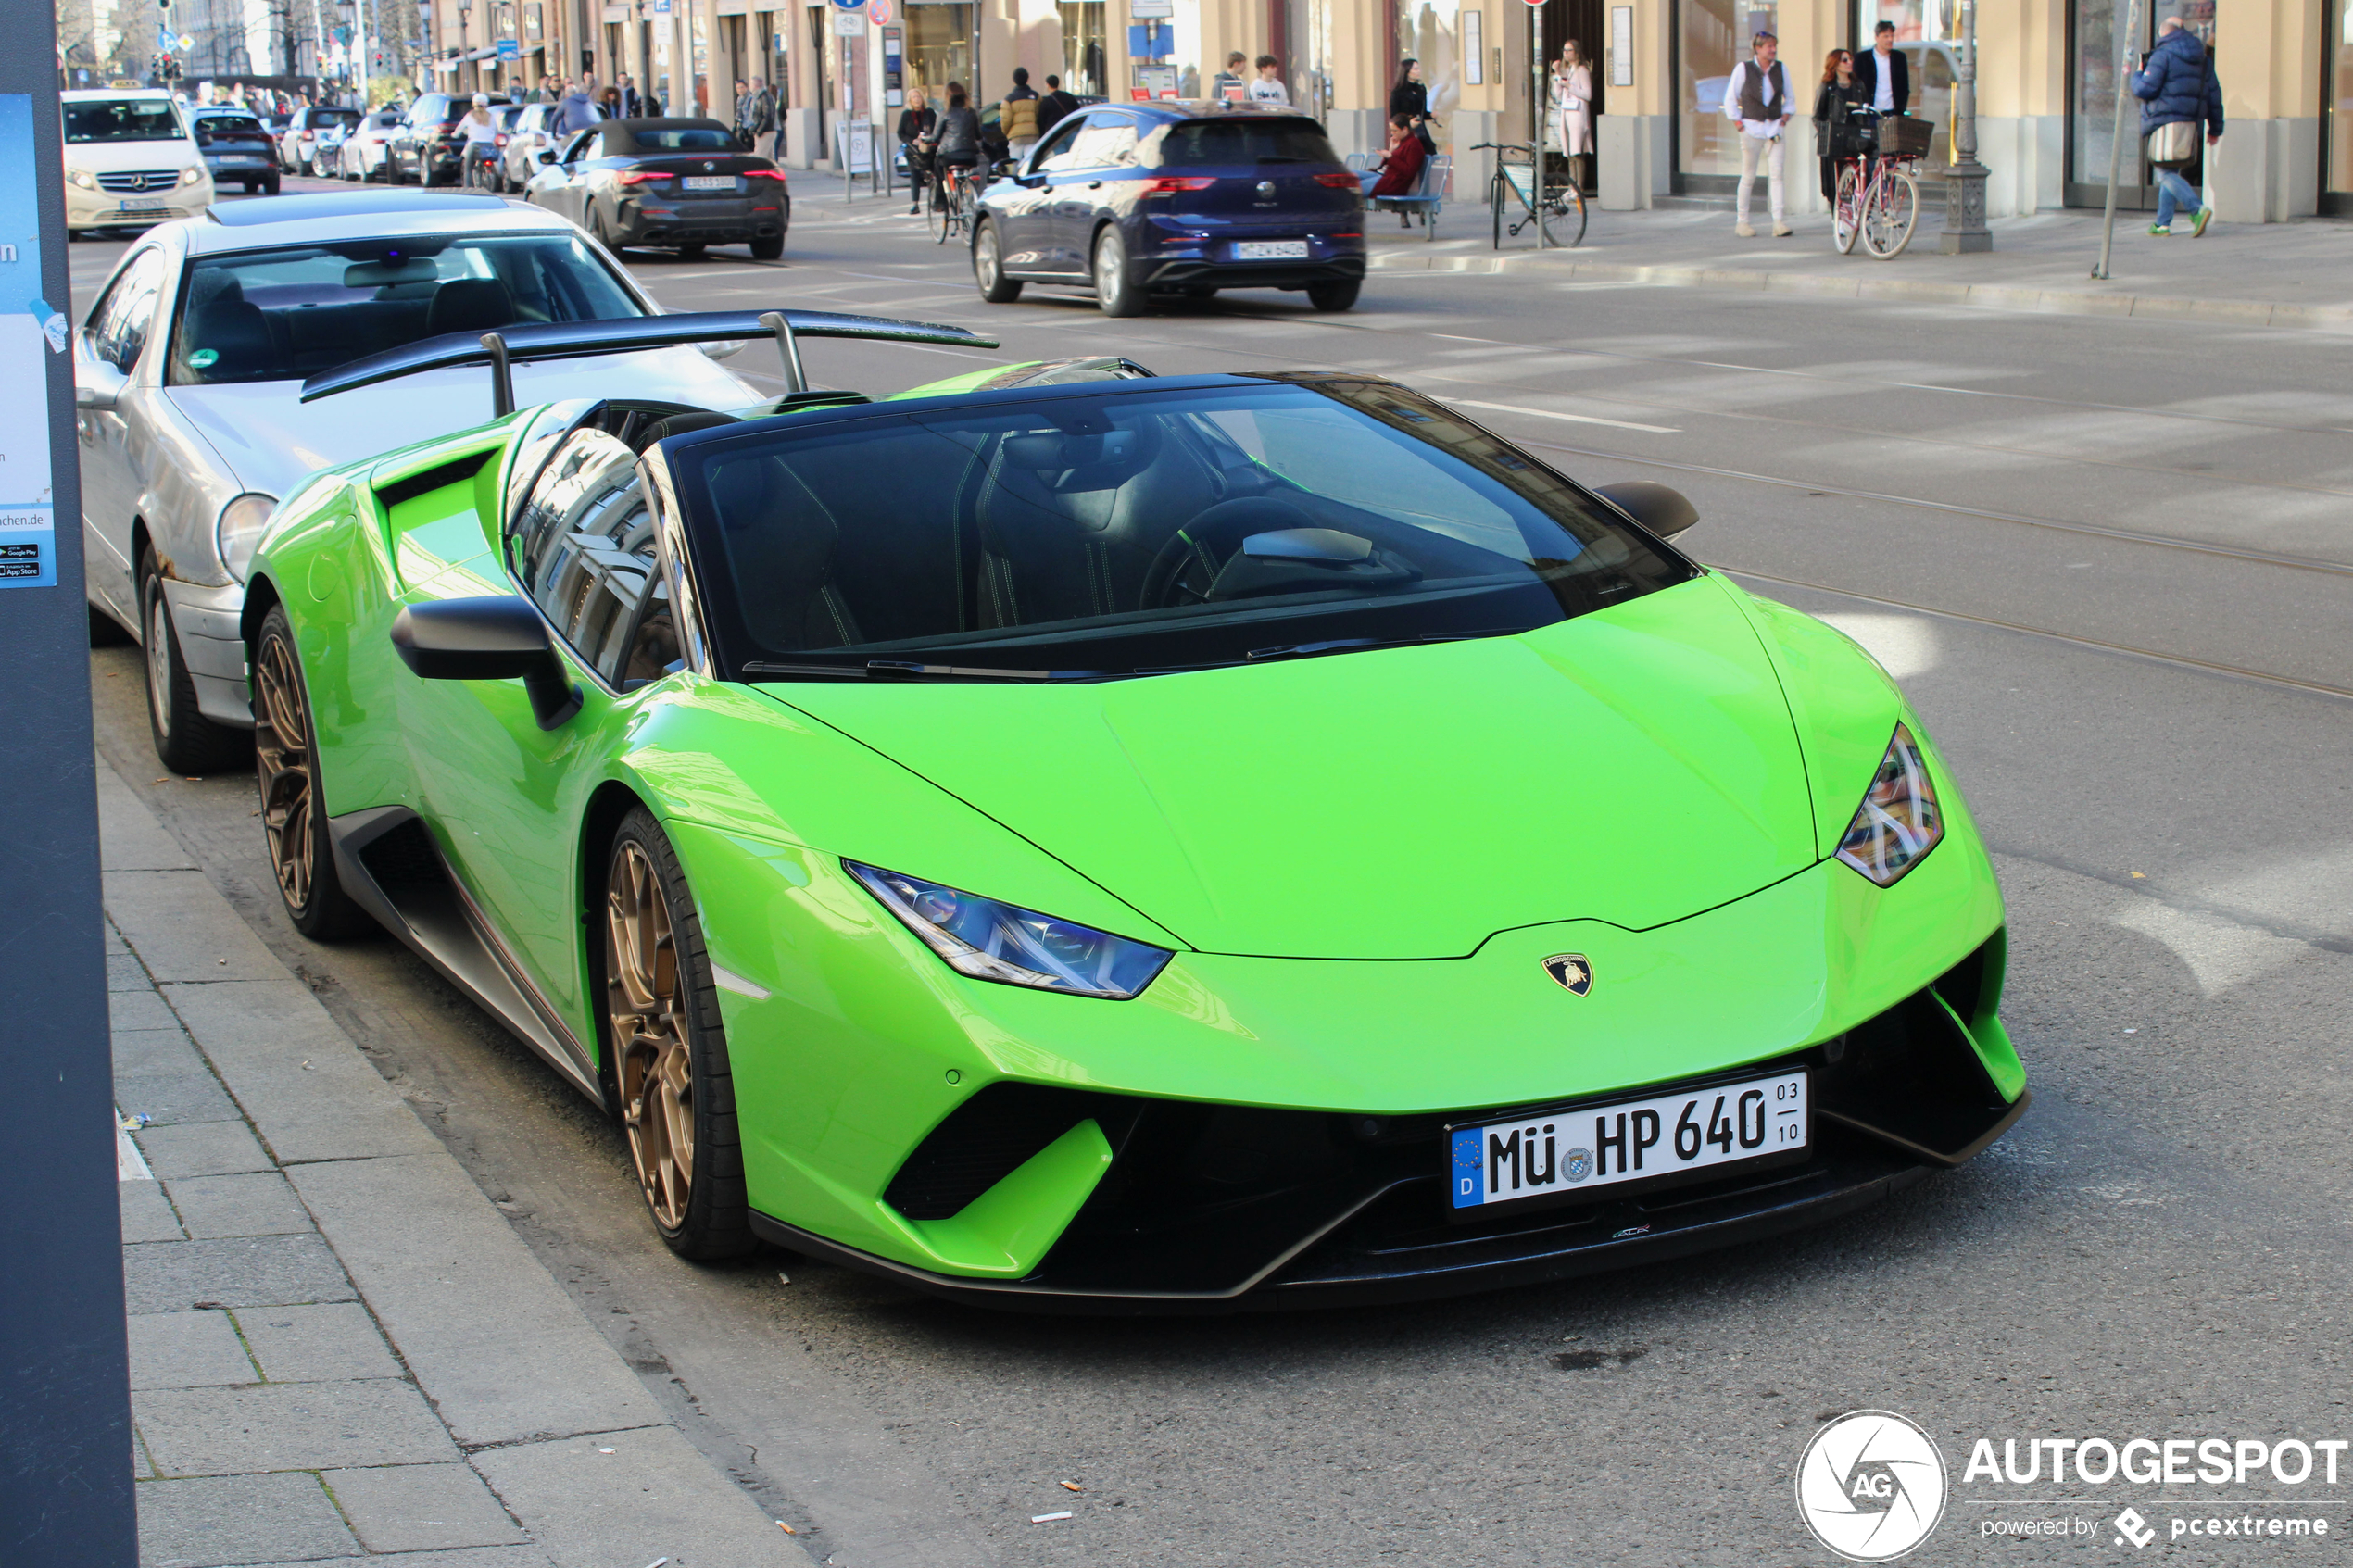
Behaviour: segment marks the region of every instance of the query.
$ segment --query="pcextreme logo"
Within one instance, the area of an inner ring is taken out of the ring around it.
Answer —
[[[1910,1420],[1889,1411],[1858,1410],[1821,1426],[1807,1446],[1796,1473],[1796,1499],[1801,1518],[1823,1547],[1852,1562],[1877,1562],[1899,1558],[1918,1547],[1933,1532],[1946,1510],[1947,1480],[1942,1454],[1929,1434]]]

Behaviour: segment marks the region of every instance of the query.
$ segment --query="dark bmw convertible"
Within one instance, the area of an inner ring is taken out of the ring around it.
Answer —
[[[756,260],[781,257],[790,213],[786,175],[772,160],[755,156],[722,123],[709,119],[610,119],[537,156],[541,168],[526,187],[527,200],[577,221],[610,250],[633,246],[674,248],[692,257],[712,245],[747,244]]]

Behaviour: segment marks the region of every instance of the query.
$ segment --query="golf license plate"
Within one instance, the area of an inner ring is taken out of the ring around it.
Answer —
[[[127,213],[160,212],[167,209],[167,203],[159,198],[144,199],[123,199],[119,204],[119,210]]]
[[[682,181],[683,189],[689,191],[714,192],[731,192],[736,188],[736,181],[734,176],[686,176]]]
[[[1601,1188],[1806,1149],[1809,1138],[1808,1074],[1798,1069],[1759,1078],[1450,1130],[1450,1199],[1456,1210]]]
[[[1234,246],[1235,258],[1240,260],[1305,259],[1309,254],[1308,243],[1303,240],[1237,242]]]

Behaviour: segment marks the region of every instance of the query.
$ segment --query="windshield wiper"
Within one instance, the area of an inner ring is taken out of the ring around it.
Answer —
[[[1250,650],[1246,656],[1249,662],[1418,646],[1519,634],[1533,628],[1515,627],[1452,633],[1432,634],[1391,639],[1360,638],[1333,639],[1272,646]]]
[[[748,675],[820,676],[841,679],[886,678],[900,679],[964,679],[1045,682],[1097,680],[1109,677],[1116,672],[1095,670],[1044,671],[959,666],[912,661],[867,660],[862,666],[748,661],[742,667]]]

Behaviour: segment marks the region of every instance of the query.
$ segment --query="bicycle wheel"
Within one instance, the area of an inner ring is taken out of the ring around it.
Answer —
[[[1862,240],[1871,256],[1882,259],[1893,258],[1906,249],[1919,218],[1917,184],[1909,174],[1891,169],[1881,171],[1867,197],[1863,211]]]
[[[953,216],[955,227],[958,232],[968,235],[972,233],[977,215],[979,182],[967,181],[959,186]]]
[[[1557,227],[1547,231],[1554,235],[1556,244],[1562,242],[1558,236],[1566,235],[1566,246],[1572,248],[1579,245],[1586,232],[1589,219],[1587,204],[1581,190],[1573,183],[1562,191],[1557,209],[1559,223]]]
[[[1836,252],[1843,255],[1852,254],[1857,237],[1862,193],[1858,166],[1851,162],[1842,161],[1835,189],[1833,234]]]
[[[948,237],[951,215],[952,189],[945,192],[939,184],[933,184],[926,204],[926,220],[929,231],[936,243],[944,243]]]

